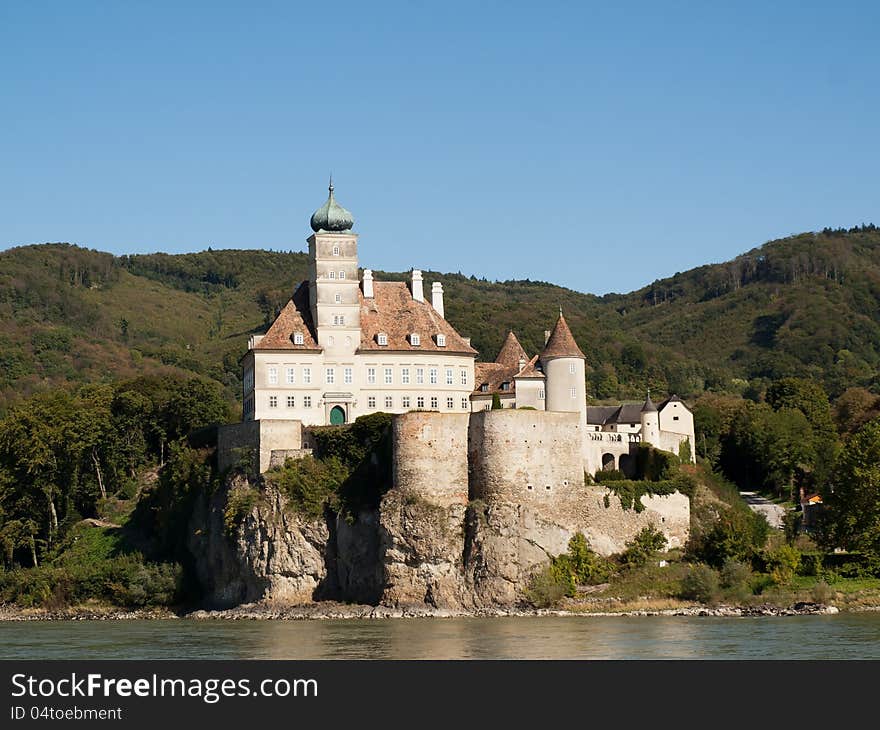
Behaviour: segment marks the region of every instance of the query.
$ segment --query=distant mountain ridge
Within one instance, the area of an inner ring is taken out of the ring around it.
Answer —
[[[521,281],[492,282],[456,274],[424,271],[425,281],[443,280],[447,319],[479,349],[481,359],[492,360],[509,329],[513,329],[528,352],[538,352],[560,306],[588,361],[588,390],[595,399],[635,398],[650,390],[693,398],[706,390],[729,392],[759,391],[768,380],[788,375],[810,376],[822,382],[833,396],[853,385],[875,387],[880,356],[880,230],[871,225],[796,235],[770,242],[723,263],[706,265],[659,280],[630,293],[599,296],[577,292],[545,282]],[[306,274],[306,254],[255,250],[208,250],[197,253],[116,256],[67,244],[20,246],[0,253],[0,412],[23,395],[56,385],[107,380],[170,369],[191,372],[222,382],[231,399],[240,391],[238,362],[250,334],[262,331]],[[374,271],[377,280],[405,280],[409,274]]]

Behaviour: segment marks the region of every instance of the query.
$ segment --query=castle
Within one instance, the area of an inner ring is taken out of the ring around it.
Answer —
[[[309,238],[309,279],[301,282],[265,334],[252,336],[243,359],[243,423],[221,429],[217,445],[221,466],[232,463],[236,448],[256,448],[261,472],[291,456],[303,454],[303,426],[344,425],[363,415],[380,411],[397,414],[418,411],[465,415],[491,409],[496,396],[502,408],[577,414],[577,418],[566,420],[579,435],[581,462],[577,467],[592,474],[599,470],[618,469],[627,474],[635,473],[634,453],[642,442],[694,459],[693,414],[676,395],[655,406],[649,395],[644,403],[609,406],[587,406],[585,360],[560,309],[553,331],[547,331],[542,351],[530,358],[511,331],[494,362],[476,362],[477,350],[445,320],[442,282],[431,283],[431,301],[426,301],[422,272],[413,268],[410,283],[376,281],[368,268],[359,276],[358,235],[352,232],[353,216],[335,200],[332,180],[327,201],[310,218],[313,233]]]

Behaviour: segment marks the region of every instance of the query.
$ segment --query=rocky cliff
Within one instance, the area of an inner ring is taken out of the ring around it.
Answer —
[[[567,548],[570,537],[582,531],[598,553],[607,554],[622,551],[625,541],[650,523],[663,530],[673,547],[687,539],[688,499],[682,495],[642,497],[643,511],[627,510],[602,487],[581,487],[575,504],[552,515],[531,505],[502,500],[453,501],[443,506],[395,487],[383,497],[379,510],[363,510],[354,520],[328,510],[317,519],[299,516],[284,496],[261,479],[252,483],[240,475],[232,477],[220,490],[198,502],[191,524],[189,546],[210,607],[228,607],[262,600],[279,606],[297,606],[325,600],[381,605],[397,609],[424,607],[469,610],[519,605],[531,575]]]

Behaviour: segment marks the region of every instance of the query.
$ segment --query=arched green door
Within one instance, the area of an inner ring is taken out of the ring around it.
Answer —
[[[334,406],[330,412],[330,425],[341,425],[345,423],[345,412],[343,408],[339,406]]]

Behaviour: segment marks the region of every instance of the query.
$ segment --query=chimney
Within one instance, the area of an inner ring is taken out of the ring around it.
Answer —
[[[372,270],[366,268],[363,272],[363,294],[364,298],[374,298],[373,281]]]
[[[471,337],[462,337],[462,339],[468,347],[469,346],[471,345]]]
[[[432,306],[437,311],[440,316],[445,318],[444,309],[443,288],[441,282],[434,282],[432,285]]]
[[[526,362],[525,358],[521,357],[519,359],[519,371],[521,372],[525,367],[527,363]]]
[[[412,284],[411,288],[413,300],[423,302],[424,298],[422,276],[422,271],[414,269],[412,271]]]
[[[544,333],[544,344],[546,345],[549,340],[551,334],[551,330],[545,330]]]

